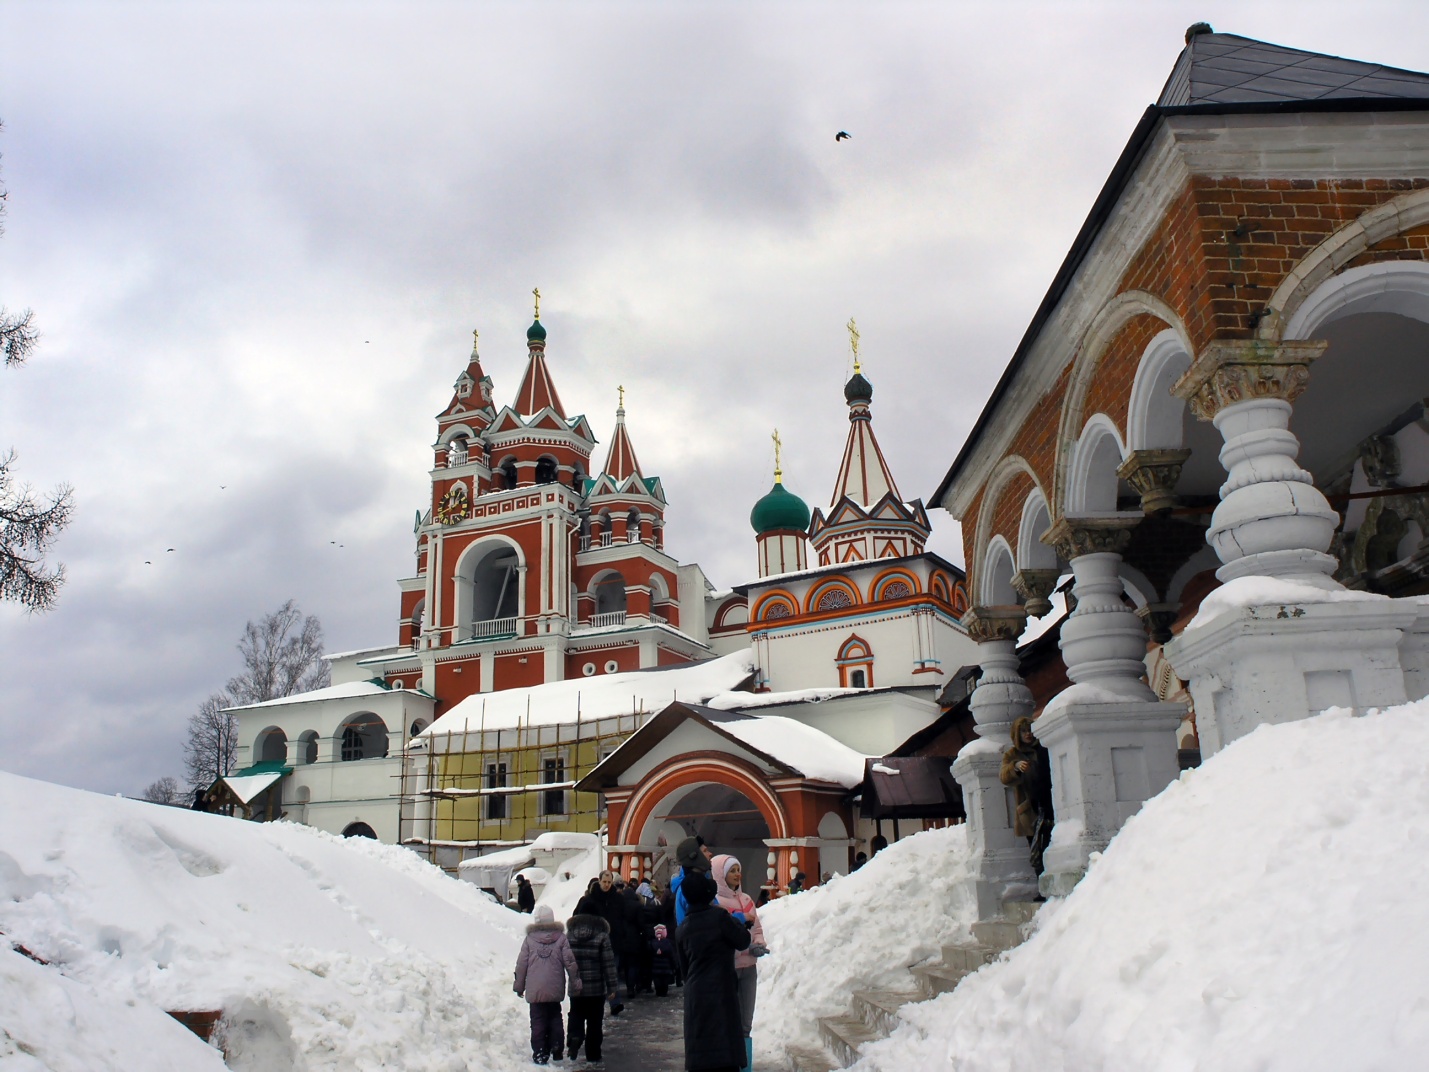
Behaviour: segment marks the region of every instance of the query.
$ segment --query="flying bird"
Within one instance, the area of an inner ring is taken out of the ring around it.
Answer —
[[[171,547],[166,549],[166,552],[173,552],[176,550],[175,549]]]
[[[841,130],[836,135],[836,142],[844,140],[851,139],[851,134]]]
[[[152,565],[152,561],[147,560],[143,563],[146,565]]]

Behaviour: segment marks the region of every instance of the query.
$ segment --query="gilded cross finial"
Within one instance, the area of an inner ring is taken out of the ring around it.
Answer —
[[[775,468],[774,475],[776,484],[782,482],[781,454],[782,448],[782,442],[777,427],[773,432],[771,437],[774,445],[775,461]]]
[[[533,293],[535,301],[535,314],[534,319],[539,320],[540,314],[540,293],[539,288],[534,288],[532,293]]]
[[[477,353],[479,338],[479,330],[474,328],[472,332],[473,338],[473,353]]]
[[[622,385],[618,386],[619,398],[619,407],[622,411],[624,408],[624,401],[625,389]]]
[[[854,373],[858,375],[861,371],[861,366],[859,348],[860,335],[856,326],[855,320],[851,318],[847,325],[849,333],[852,352],[854,359]]]

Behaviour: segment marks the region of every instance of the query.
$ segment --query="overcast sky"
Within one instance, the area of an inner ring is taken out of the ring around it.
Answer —
[[[330,651],[395,641],[398,578],[413,572],[412,514],[425,505],[434,423],[478,329],[498,402],[510,402],[524,366],[531,288],[541,287],[550,367],[568,411],[589,414],[605,455],[620,383],[644,472],[663,476],[670,502],[667,548],[724,587],[754,575],[749,509],[772,481],[771,428],[782,430],[787,484],[814,505],[828,502],[846,432],[847,319],[858,318],[877,431],[905,498],[928,497],[953,459],[1139,116],[1160,90],[1192,21],[1287,45],[1429,70],[1429,4],[1307,2],[945,3],[78,4],[0,3],[0,166],[11,198],[0,248],[0,304],[33,308],[45,337],[28,367],[0,372],[0,446],[18,450],[20,476],[42,488],[73,483],[77,511],[55,554],[70,574],[56,610],[38,617],[0,606],[0,769],[94,789],[135,793],[161,774],[179,775],[186,717],[239,668],[234,644],[245,622],[292,598],[323,621]],[[937,511],[933,549],[962,562],[956,522]]]

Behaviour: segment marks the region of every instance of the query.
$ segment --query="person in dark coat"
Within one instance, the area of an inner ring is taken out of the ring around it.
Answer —
[[[626,984],[628,997],[635,997],[640,991],[640,963],[643,943],[642,934],[642,906],[640,898],[635,889],[627,884],[619,884],[619,893],[624,911],[624,928],[617,950],[617,960]]]
[[[653,937],[650,942],[651,956],[651,977],[656,996],[663,997],[667,994],[671,983],[675,981],[677,957],[673,940],[669,936],[668,928],[663,924],[657,924],[653,929]]]
[[[577,964],[582,983],[581,993],[571,999],[567,1033],[568,1055],[573,1061],[584,1043],[587,1061],[593,1065],[602,1061],[604,1001],[615,999],[618,983],[617,967],[609,935],[609,926],[597,910],[598,906],[590,897],[583,897],[567,924],[566,935]]]
[[[1004,753],[1000,771],[1000,781],[1013,789],[1016,802],[1015,835],[1028,838],[1030,862],[1038,876],[1043,872],[1043,853],[1050,840],[1054,816],[1049,753],[1031,731],[1032,720],[1024,716],[1015,720],[1011,729],[1012,743]]]
[[[748,948],[751,943],[750,933],[727,912],[713,904],[717,886],[706,872],[692,871],[686,874],[683,887],[689,909],[676,934],[676,948],[684,969],[684,1023],[685,1067],[688,1072],[737,1072],[745,1063],[745,1054],[733,954]]]
[[[608,870],[600,873],[597,887],[586,896],[596,911],[608,923],[611,943],[619,962],[620,951],[625,940],[625,904],[615,886],[615,876]],[[618,1016],[624,1007],[617,998],[611,1000],[611,1015]]]
[[[519,912],[532,913],[535,906],[535,899],[534,890],[530,882],[522,875],[516,875],[517,888],[517,903]]]

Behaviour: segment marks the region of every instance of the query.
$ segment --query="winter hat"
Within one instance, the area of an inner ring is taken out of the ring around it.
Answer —
[[[690,837],[682,841],[676,849],[676,860],[686,871],[695,871],[708,872],[710,867],[709,861],[701,850],[703,843],[702,839],[695,837]]]
[[[657,924],[654,929],[655,938],[662,940],[668,936],[668,931],[665,925],[661,924]]]
[[[720,854],[716,856],[710,861],[711,867],[711,875],[715,881],[717,889],[717,896],[730,897],[734,895],[733,889],[729,886],[726,878],[728,871],[731,867],[740,865],[738,858],[731,855]]]
[[[717,891],[715,881],[706,873],[698,870],[689,872],[685,877],[681,887],[684,893],[688,904],[692,907],[708,905],[714,898]]]
[[[534,909],[533,920],[535,924],[548,924],[554,922],[554,914],[552,908],[548,905],[539,905]]]

